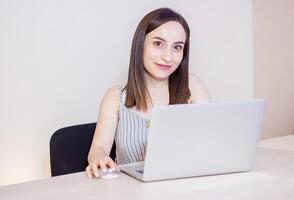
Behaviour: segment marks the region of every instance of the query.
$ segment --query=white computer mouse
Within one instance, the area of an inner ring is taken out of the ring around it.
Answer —
[[[99,177],[103,179],[115,179],[119,177],[120,175],[120,171],[118,170],[112,170],[111,168],[107,168],[106,172],[103,172],[102,169],[99,169]]]

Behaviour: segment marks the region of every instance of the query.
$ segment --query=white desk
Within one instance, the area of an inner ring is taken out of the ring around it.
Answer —
[[[273,149],[286,150],[293,150],[294,152],[294,135],[289,135],[285,136],[277,137],[273,138],[264,140],[259,142],[259,147],[269,148]]]
[[[84,172],[67,175],[35,181],[13,185],[0,187],[0,199],[3,200],[20,200],[63,199],[79,200],[120,199],[137,200],[146,199],[150,200],[157,199],[164,199],[168,200],[177,199],[212,199],[251,200],[256,199],[260,200],[264,199],[268,200],[273,199],[281,200],[294,199],[294,151],[288,151],[273,149],[259,148],[254,171],[250,172],[211,176],[199,177],[184,179],[146,183],[140,182],[124,174],[119,179],[111,180],[104,180],[100,179],[88,180]]]

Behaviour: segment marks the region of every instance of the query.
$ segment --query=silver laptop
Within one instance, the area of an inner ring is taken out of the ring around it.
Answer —
[[[121,171],[142,181],[153,181],[209,175],[248,171],[253,168],[258,143],[265,111],[265,100],[258,100],[238,101],[195,104],[190,104],[159,106],[153,108],[148,136],[145,161],[140,163],[134,163],[120,166]]]

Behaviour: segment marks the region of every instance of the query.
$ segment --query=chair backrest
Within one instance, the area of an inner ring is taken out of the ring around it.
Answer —
[[[96,123],[85,124],[72,126],[59,129],[51,136],[50,143],[50,154],[51,176],[62,175],[72,173],[84,171],[88,164],[87,159],[88,154],[92,141],[96,125]],[[114,143],[111,150],[110,157],[115,161],[115,143]]]

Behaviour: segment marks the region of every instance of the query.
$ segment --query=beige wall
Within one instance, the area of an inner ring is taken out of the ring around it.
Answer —
[[[255,88],[255,96],[268,99],[268,106],[262,138],[267,138],[290,134],[294,133],[294,0],[253,0],[253,7],[254,51]]]

